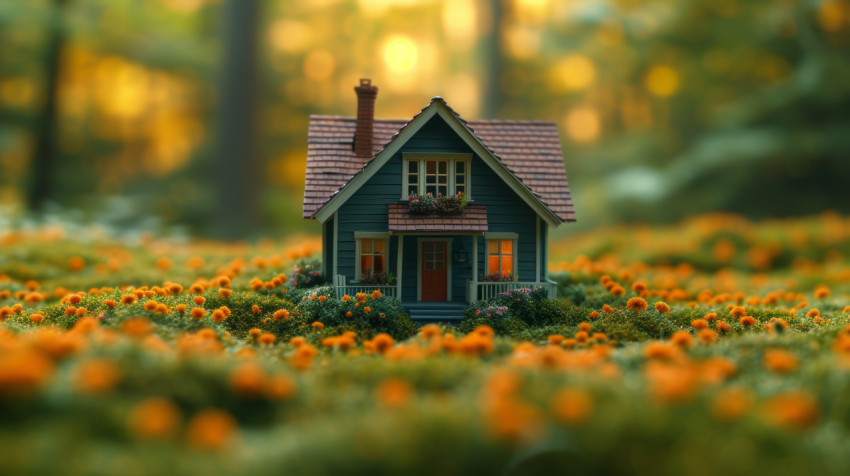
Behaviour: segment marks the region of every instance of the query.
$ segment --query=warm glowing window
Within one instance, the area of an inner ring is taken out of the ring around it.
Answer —
[[[378,239],[364,238],[360,240],[360,270],[361,274],[374,273],[384,273],[386,269],[385,263],[386,245],[386,239]]]
[[[492,239],[488,241],[488,274],[499,274],[506,277],[514,272],[514,242],[510,239]]]

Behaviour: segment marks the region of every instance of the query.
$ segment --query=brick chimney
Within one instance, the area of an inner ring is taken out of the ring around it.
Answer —
[[[356,129],[354,139],[353,149],[357,157],[372,158],[374,114],[374,106],[378,88],[371,84],[371,79],[360,79],[360,85],[354,88],[358,98]]]

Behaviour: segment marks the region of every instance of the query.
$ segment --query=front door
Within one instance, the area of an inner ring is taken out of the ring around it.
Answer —
[[[447,246],[447,242],[422,242],[422,257],[421,296],[423,301],[447,301],[447,255],[446,250]]]

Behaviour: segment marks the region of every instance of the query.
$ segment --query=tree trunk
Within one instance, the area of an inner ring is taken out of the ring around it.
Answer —
[[[54,187],[54,181],[57,158],[57,110],[58,80],[62,50],[65,40],[63,17],[68,0],[53,0],[50,21],[50,29],[48,35],[45,54],[45,101],[42,109],[34,121],[34,128],[36,135],[34,155],[31,165],[30,185],[27,204],[30,211],[37,212],[42,210],[46,202],[55,198]]]
[[[484,39],[484,51],[486,62],[485,80],[482,113],[484,118],[493,118],[497,117],[502,106],[503,100],[503,94],[501,88],[501,79],[503,72],[502,41],[501,25],[504,14],[503,0],[490,0],[490,23],[489,30]]]
[[[259,17],[259,0],[227,0],[223,10],[223,19],[225,39],[218,116],[216,175],[216,193],[217,207],[214,216],[218,236],[229,240],[247,237],[254,233],[257,227],[259,190],[257,146],[255,132],[255,107],[258,59],[257,36]]]

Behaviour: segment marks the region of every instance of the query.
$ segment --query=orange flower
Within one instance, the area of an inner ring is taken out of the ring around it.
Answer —
[[[745,414],[752,404],[753,399],[751,395],[747,390],[739,388],[730,388],[719,391],[714,397],[711,404],[711,412],[718,420],[725,421],[729,421],[736,420]]]
[[[374,290],[371,294],[371,298],[372,300],[376,300],[382,297],[382,293],[378,290]]]
[[[139,439],[165,439],[174,437],[177,433],[180,422],[180,412],[177,406],[169,400],[162,398],[154,397],[142,401],[131,410],[127,423],[129,433]]]
[[[602,309],[603,313],[608,314],[612,312],[613,312],[613,308],[610,306],[606,304],[602,306]]]
[[[231,390],[243,399],[249,399],[257,397],[262,393],[265,383],[265,373],[260,366],[252,362],[241,364],[231,372],[229,382]]]
[[[704,319],[696,319],[691,322],[691,326],[697,329],[705,329],[709,326],[708,322]]]
[[[711,343],[716,341],[718,334],[714,331],[710,329],[704,328],[699,331],[698,335],[701,341],[705,343]]]
[[[769,370],[776,373],[790,373],[797,370],[799,362],[797,358],[789,351],[782,349],[769,349],[764,352],[763,359],[763,365]]]
[[[218,289],[218,294],[222,297],[226,299],[230,298],[233,293],[233,291],[229,289],[223,288]]]
[[[158,304],[156,301],[146,301],[143,307],[145,311],[150,312],[154,311],[157,308]]]
[[[814,294],[815,298],[819,299],[823,299],[829,296],[830,292],[829,288],[824,285],[820,285],[815,289]]]
[[[346,313],[346,317],[351,318],[353,315],[354,314],[350,311],[347,311]]]
[[[686,331],[676,331],[671,337],[670,342],[680,347],[685,348],[690,347],[692,342],[692,338],[690,333]]]
[[[237,428],[237,424],[233,417],[225,411],[216,409],[207,409],[196,414],[188,424],[186,433],[189,443],[196,448],[204,450],[222,450],[227,447],[235,435]]]
[[[599,312],[597,311],[593,311],[589,313],[588,317],[593,320],[598,319],[599,317]]]
[[[645,283],[641,281],[637,281],[632,284],[631,289],[637,293],[640,294],[644,292],[648,289],[646,283]]]
[[[378,401],[384,406],[388,408],[399,408],[407,405],[414,393],[414,389],[408,381],[398,378],[388,378],[380,383],[376,390],[376,396]]]
[[[83,362],[77,366],[75,377],[75,387],[81,393],[92,395],[101,395],[106,393],[113,389],[117,384],[120,378],[120,374],[118,366],[113,361],[103,358],[95,358]]]
[[[442,332],[441,328],[435,324],[429,324],[422,327],[420,331],[420,335],[425,339],[429,339],[440,336]]]
[[[315,330],[321,330],[325,327],[323,323],[318,321],[314,321],[311,325]]]
[[[669,360],[677,357],[681,355],[681,352],[679,348],[666,342],[654,341],[646,345],[644,349],[644,356],[649,359]]]
[[[705,319],[707,321],[711,321],[716,319],[717,318],[717,314],[712,312],[713,313],[708,313],[702,318]]]
[[[818,403],[814,396],[804,391],[797,390],[779,394],[765,401],[762,410],[763,417],[769,422],[783,428],[794,430],[804,430],[815,425],[820,418],[820,411]]]
[[[252,305],[252,313],[255,314],[259,314],[262,312],[260,307],[257,305]]]
[[[259,343],[269,345],[273,344],[276,340],[276,336],[274,334],[268,333],[263,333],[263,334],[259,336],[258,341]]]
[[[625,294],[625,290],[622,286],[618,285],[612,286],[609,292],[614,296],[617,297],[621,297]]]
[[[583,322],[579,324],[579,327],[578,327],[580,331],[589,332],[592,330],[592,325],[586,322]]]
[[[375,350],[381,353],[384,353],[391,348],[392,348],[395,342],[393,338],[389,335],[385,333],[381,333],[376,335],[372,340]]]
[[[365,308],[364,306],[363,312],[367,314],[371,312],[371,308],[367,306]]]
[[[641,312],[645,310],[648,306],[647,302],[643,298],[637,297],[633,297],[628,300],[627,305],[628,308],[636,312]]]
[[[79,271],[85,268],[85,262],[82,258],[78,256],[73,256],[68,261],[68,268],[72,271]]]
[[[655,307],[656,311],[662,314],[667,314],[670,310],[670,306],[666,303],[662,301],[658,301],[657,303],[656,301]]]
[[[739,319],[745,316],[746,316],[746,311],[743,307],[739,306],[733,306],[730,311],[730,315],[735,318]]]
[[[194,319],[199,320],[206,316],[206,312],[207,311],[202,308],[196,307],[191,310],[191,317]]]
[[[809,318],[820,316],[820,313],[818,309],[812,309],[807,312],[806,317]]]
[[[298,388],[296,382],[290,377],[283,374],[270,377],[267,382],[265,392],[267,397],[277,400],[290,400],[297,394]]]
[[[274,312],[273,317],[275,321],[283,320],[287,320],[290,318],[290,314],[288,310],[284,309],[281,309]]]
[[[211,317],[214,322],[219,323],[223,322],[227,317],[227,315],[220,309],[215,309],[212,314]]]
[[[756,321],[752,316],[745,316],[740,319],[740,324],[744,327],[750,327],[754,325],[755,325]]]
[[[594,403],[592,398],[585,389],[573,388],[564,388],[555,394],[550,403],[550,407],[555,417],[561,422],[572,427],[586,422],[591,417],[594,410]]]
[[[547,341],[548,339],[549,344],[556,345],[557,345],[566,338],[562,335],[556,334],[554,335],[549,335]]]
[[[122,322],[122,328],[123,332],[129,335],[139,337],[143,337],[149,334],[153,329],[149,321],[145,318],[138,317],[140,318],[133,318],[127,319]]]
[[[351,299],[351,297],[347,294],[343,296],[342,299],[343,302],[349,302]]]
[[[42,322],[44,318],[44,315],[40,313],[34,313],[29,316],[29,320],[34,323],[38,324]]]

